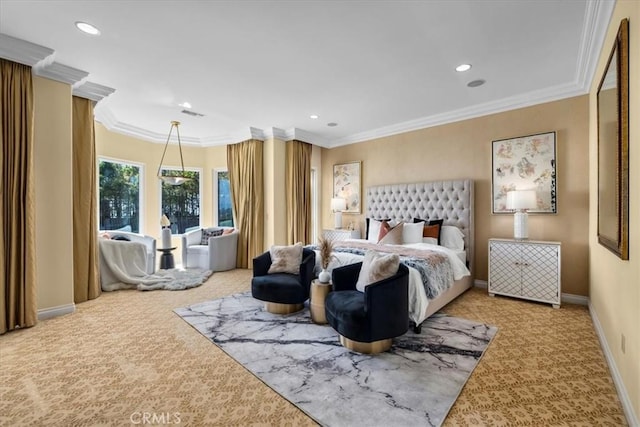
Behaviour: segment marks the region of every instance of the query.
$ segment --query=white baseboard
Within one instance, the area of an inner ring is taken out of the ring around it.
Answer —
[[[475,279],[474,282],[474,286],[477,287],[485,289],[489,288],[488,287],[488,282],[483,280]]]
[[[578,295],[565,293],[561,293],[561,302],[566,303],[581,305],[588,306],[589,304],[589,297]]]
[[[68,314],[75,312],[75,303],[70,303],[72,304],[67,304],[44,309],[38,310],[37,315],[39,321],[44,320],[63,315]]]
[[[565,293],[561,293],[561,302],[582,305],[587,306],[589,302],[589,298],[585,296]],[[488,288],[488,282],[484,280],[474,279],[474,286],[479,288],[486,289]]]
[[[634,410],[618,369],[605,336],[604,331],[600,323],[596,313],[589,301],[588,307],[591,317],[604,354],[610,370],[620,400],[629,426],[636,427],[640,426],[640,424]]]

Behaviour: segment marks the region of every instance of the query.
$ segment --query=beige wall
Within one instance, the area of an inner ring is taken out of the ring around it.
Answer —
[[[491,141],[550,131],[557,131],[557,177],[558,211],[557,215],[543,214],[529,214],[529,235],[530,239],[557,241],[562,242],[562,292],[571,294],[588,295],[588,107],[587,95],[406,133],[322,151],[322,223],[325,228],[332,228],[333,220],[329,205],[332,189],[332,168],[333,164],[362,159],[363,188],[373,185],[467,178],[475,179],[475,253],[476,279],[487,280],[487,251],[488,239],[494,237],[513,237],[513,216],[509,214],[495,215],[491,214]],[[364,236],[364,216],[343,214],[343,223],[356,220]]]
[[[73,239],[72,216],[72,97],[70,85],[35,76],[33,80],[34,98],[34,145],[36,244],[37,282],[37,304],[38,310],[50,309],[74,304],[73,291]]]
[[[274,244],[281,245],[286,244],[286,209],[285,186],[286,142],[272,138],[264,142],[263,163],[264,187],[264,205],[265,209],[264,220],[264,246],[265,250]]]
[[[164,144],[150,142],[108,131],[101,123],[96,123],[96,149],[98,157],[137,163],[143,166],[142,188],[143,200],[141,227],[141,232],[160,239],[160,182],[157,177],[157,170],[162,154]],[[195,168],[200,170],[202,187],[201,210],[201,224],[206,227],[214,225],[213,190],[213,170],[226,168],[226,146],[206,147],[182,146],[185,168]],[[162,166],[180,167],[179,151],[176,144],[170,144]],[[176,263],[181,263],[181,245],[179,236],[173,236],[173,243],[177,248],[174,253]]]
[[[590,278],[589,287],[592,309],[603,331],[606,342],[603,347],[609,351],[625,388],[637,422],[640,415],[640,192],[638,186],[640,180],[640,1],[617,1],[589,94],[590,109],[589,122],[589,179],[591,196],[589,202],[589,264]],[[623,261],[597,242],[598,200],[597,89],[616,36],[620,21],[626,17],[630,19],[629,69],[630,77],[629,109],[630,113],[629,130],[629,175],[630,189],[629,212],[629,261]],[[622,335],[625,335],[626,349],[624,353],[621,348]]]

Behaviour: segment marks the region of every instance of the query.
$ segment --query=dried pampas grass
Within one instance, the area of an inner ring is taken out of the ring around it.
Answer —
[[[320,257],[321,261],[321,265],[322,269],[327,269],[330,262],[333,257],[332,253],[334,245],[332,239],[323,237],[319,237],[319,245],[318,243]]]

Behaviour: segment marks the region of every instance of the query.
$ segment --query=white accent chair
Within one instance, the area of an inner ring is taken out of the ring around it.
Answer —
[[[156,239],[151,236],[131,232],[131,226],[127,226],[117,230],[105,230],[99,231],[99,235],[108,234],[110,239],[117,240],[117,236],[122,236],[132,242],[136,242],[143,243],[146,248],[147,259],[146,264],[146,270],[147,274],[154,274],[156,267]]]
[[[203,229],[199,228],[182,234],[182,262],[184,268],[197,268],[214,271],[223,271],[236,269],[237,243],[239,232],[236,228],[230,233],[209,238],[207,246],[201,244]],[[225,229],[229,227],[212,227],[205,230]]]

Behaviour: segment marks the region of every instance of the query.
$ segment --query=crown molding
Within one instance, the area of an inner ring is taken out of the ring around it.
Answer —
[[[45,63],[41,62],[32,68],[33,73],[38,76],[65,83],[72,85],[72,86],[82,81],[87,78],[89,74],[88,72],[71,67],[65,65],[57,62]]]
[[[33,43],[4,34],[0,32],[0,57],[15,62],[30,66],[32,67],[54,54],[54,50],[50,48]]]
[[[288,140],[292,140],[293,139],[309,143],[323,147],[327,148],[331,148],[331,144],[330,141],[323,137],[314,133],[298,128],[292,128],[292,134]]]
[[[585,13],[584,24],[581,39],[579,54],[576,67],[576,73],[575,80],[579,86],[586,92],[590,89],[593,79],[606,33],[613,14],[615,2],[611,1],[598,0],[587,2]]]
[[[586,92],[575,83],[569,83],[555,86],[495,101],[479,104],[448,112],[400,123],[355,134],[335,140],[329,147],[332,148],[417,130],[493,114],[522,108],[581,95]]]
[[[133,137],[151,142],[164,144],[166,142],[168,133],[159,133],[147,130],[142,128],[117,121],[115,117],[107,107],[101,108],[99,104],[94,111],[94,119],[110,131]],[[181,145],[190,146],[202,146],[199,138],[187,137],[180,136]]]
[[[100,102],[104,98],[115,92],[115,89],[95,83],[87,81],[74,88],[72,94],[76,96],[89,99],[96,102]]]
[[[284,141],[287,141],[289,137],[289,134],[286,130],[275,127],[270,127],[272,128],[269,128],[264,131],[264,135],[266,139],[276,139]]]

